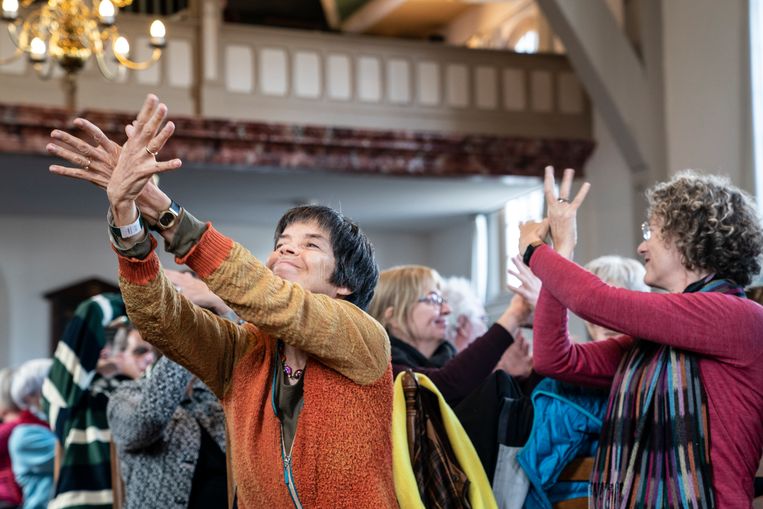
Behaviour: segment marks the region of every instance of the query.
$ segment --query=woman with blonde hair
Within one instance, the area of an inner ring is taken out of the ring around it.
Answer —
[[[524,297],[516,295],[502,315],[483,335],[441,367],[431,361],[431,357],[445,344],[447,317],[451,310],[441,293],[442,281],[437,271],[429,267],[417,265],[405,265],[391,268],[381,272],[374,296],[369,306],[369,313],[385,327],[390,337],[394,376],[408,368],[428,376],[451,405],[457,403],[483,382],[493,371],[504,353],[513,343],[520,326],[529,316],[531,309]]]
[[[686,171],[648,190],[648,221],[642,225],[643,241],[637,248],[646,265],[645,283],[668,293],[646,293],[611,287],[570,260],[576,243],[576,213],[589,187],[585,183],[574,200],[569,201],[574,171],[566,170],[557,198],[552,168],[546,170],[545,190],[549,217],[545,221],[526,223],[520,227],[520,252],[543,284],[534,320],[534,360],[537,371],[571,382],[611,387],[608,406],[591,479],[589,507],[752,507],[753,479],[763,447],[763,307],[745,297],[744,288],[760,270],[763,247],[763,230],[751,199],[724,179]],[[571,342],[566,327],[567,308],[592,323],[623,332],[623,336],[581,344]],[[554,247],[544,243],[549,231]]]

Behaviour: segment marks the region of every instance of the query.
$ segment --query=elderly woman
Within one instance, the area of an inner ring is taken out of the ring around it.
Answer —
[[[15,509],[22,503],[22,494],[13,474],[8,445],[10,435],[15,427],[22,423],[23,414],[13,401],[10,391],[13,373],[13,369],[8,367],[0,370],[0,509]]]
[[[618,287],[636,291],[649,292],[651,288],[643,282],[646,274],[644,266],[635,259],[612,255],[598,257],[586,264],[585,268],[610,286]],[[620,335],[620,333],[585,320],[586,331],[590,340],[596,341]]]
[[[754,476],[763,440],[763,307],[745,298],[743,288],[760,269],[759,257],[763,248],[763,232],[750,198],[723,179],[686,172],[648,190],[648,221],[642,226],[644,241],[637,247],[646,267],[645,283],[669,293],[646,293],[614,288],[569,260],[576,242],[576,212],[589,188],[586,183],[572,202],[568,201],[574,172],[567,169],[557,199],[553,190],[553,169],[547,169],[545,187],[549,218],[542,222],[522,225],[519,250],[543,284],[535,316],[534,351],[536,370],[567,381],[605,386],[611,384],[609,403],[591,481],[591,507],[715,507],[751,507]],[[600,326],[621,331],[623,335],[596,342],[575,345],[568,337],[565,315],[567,309]],[[543,242],[550,230],[553,248]]]
[[[24,363],[15,371],[10,389],[11,396],[16,406],[22,410],[21,421],[11,432],[8,445],[13,472],[23,492],[23,503],[21,507],[25,509],[41,509],[47,507],[53,492],[53,478],[55,447],[55,436],[47,424],[40,409],[41,389],[53,361],[49,359],[34,359]]]
[[[442,281],[437,271],[426,266],[409,265],[391,268],[381,273],[374,297],[369,305],[369,313],[382,323],[390,336],[394,376],[408,368],[428,376],[451,405],[460,401],[474,389],[479,386],[494,369],[504,353],[512,344],[521,324],[527,319],[531,310],[530,306],[522,296],[515,296],[508,307],[495,323],[484,334],[442,367],[430,361],[430,357],[444,344],[448,344],[445,340],[447,321],[450,309],[441,292]],[[513,368],[526,373],[524,366],[506,366],[511,374],[517,374]]]

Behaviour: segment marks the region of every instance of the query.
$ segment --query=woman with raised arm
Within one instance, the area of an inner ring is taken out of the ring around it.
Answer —
[[[112,242],[118,255],[121,289],[129,315],[146,340],[156,345],[169,357],[199,377],[222,401],[229,433],[228,455],[239,508],[284,507],[334,508],[347,507],[397,507],[392,477],[391,431],[392,389],[389,342],[384,329],[364,311],[379,275],[371,244],[359,227],[329,207],[308,206],[289,209],[276,226],[274,249],[265,263],[208,224],[200,222],[162,192],[150,179],[154,174],[180,167],[180,160],[157,162],[155,157],[174,130],[171,121],[161,128],[168,109],[150,94],[134,124],[128,128],[128,139],[123,148],[108,140],[100,130],[82,119],[75,122],[96,140],[97,148],[62,131],[54,131],[47,149],[80,167],[51,166],[51,172],[89,181],[107,189]],[[145,224],[157,229],[178,263],[186,264],[243,319],[238,325],[194,305],[177,291],[161,271],[154,240]]]
[[[760,269],[763,234],[753,203],[743,192],[717,177],[685,172],[648,190],[648,221],[642,225],[644,240],[637,248],[646,266],[645,283],[669,293],[646,293],[611,287],[570,260],[576,241],[576,213],[590,187],[585,183],[573,201],[569,200],[574,171],[566,169],[558,197],[554,194],[554,169],[547,169],[545,183],[548,217],[544,222],[529,222],[520,227],[520,253],[543,283],[534,321],[534,368],[547,375],[576,383],[611,386],[608,407],[591,481],[590,507],[703,507],[750,508],[755,474],[763,442],[763,307],[745,298],[743,288]],[[625,333],[621,336],[578,345],[568,339],[566,309],[595,324]],[[544,243],[549,231],[554,247]]]

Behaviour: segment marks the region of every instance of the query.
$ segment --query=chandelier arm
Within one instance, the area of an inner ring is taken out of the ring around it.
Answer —
[[[4,65],[14,61],[21,57],[24,53],[25,52],[21,49],[15,46],[15,53],[7,57],[1,58],[0,59],[0,65]]]
[[[119,69],[115,71],[109,69],[104,57],[102,45],[100,51],[94,51],[95,54],[97,66],[102,75],[107,79],[111,81],[114,81],[120,76]]]
[[[15,47],[19,49],[23,52],[24,51],[21,45],[18,32],[19,28],[20,20],[17,20],[12,23],[8,23],[8,33]]]
[[[162,52],[162,50],[158,48],[154,48],[151,56],[148,60],[141,62],[136,62],[118,53],[114,52],[114,54],[120,64],[131,70],[144,70],[150,68],[154,63],[160,59]]]

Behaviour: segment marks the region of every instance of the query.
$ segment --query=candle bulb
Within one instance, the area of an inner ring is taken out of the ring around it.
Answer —
[[[34,63],[41,63],[45,61],[47,52],[46,44],[42,39],[38,37],[34,37],[30,44],[30,49],[29,56],[30,60]]]
[[[166,29],[162,21],[158,20],[154,20],[150,27],[150,37],[149,41],[150,45],[156,48],[163,48],[166,44]]]
[[[2,0],[2,17],[4,20],[11,21],[16,19],[18,15],[19,4],[17,0]]]
[[[125,37],[121,36],[116,39],[113,46],[113,50],[115,54],[125,58],[129,55],[130,47],[128,40]]]
[[[110,0],[101,0],[99,4],[98,11],[100,22],[105,26],[110,26],[114,24],[115,20],[116,10],[113,4]]]

